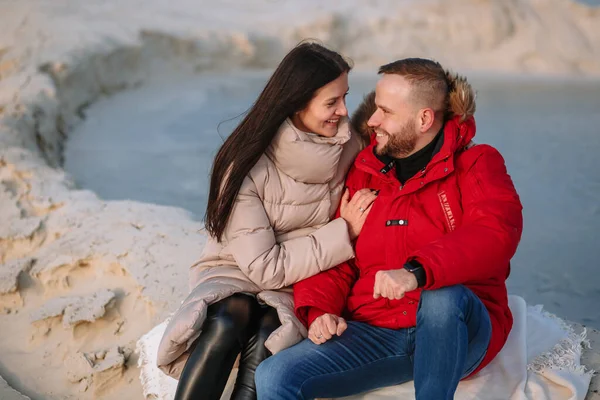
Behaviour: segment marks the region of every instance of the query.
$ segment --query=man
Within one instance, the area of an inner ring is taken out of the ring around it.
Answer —
[[[452,399],[459,381],[477,372],[491,361],[503,347],[512,326],[505,283],[522,231],[522,207],[499,151],[487,145],[476,145],[471,141],[475,134],[473,91],[465,79],[448,73],[436,62],[423,59],[405,59],[380,67],[382,76],[375,89],[375,110],[367,124],[374,132],[373,143],[359,154],[347,178],[350,195],[365,187],[379,192],[370,210],[360,206],[360,211],[370,212],[355,244],[356,259],[295,285],[295,309],[298,317],[308,328],[308,339],[267,359],[258,369],[256,379],[259,399],[310,399],[320,397],[339,397],[414,380],[417,399]]]

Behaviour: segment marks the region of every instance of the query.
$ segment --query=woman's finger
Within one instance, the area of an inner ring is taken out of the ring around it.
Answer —
[[[370,193],[370,189],[361,189],[356,192],[350,201],[350,204],[355,206],[361,203],[363,197],[368,194]]]
[[[376,200],[377,196],[372,193],[369,193],[362,196],[360,205],[364,210]]]
[[[342,206],[344,206],[348,204],[350,200],[350,195],[349,190],[350,189],[346,188],[342,196],[341,203]]]
[[[361,214],[361,216],[363,220],[366,219],[366,218],[370,212],[372,208],[374,203],[371,203]]]

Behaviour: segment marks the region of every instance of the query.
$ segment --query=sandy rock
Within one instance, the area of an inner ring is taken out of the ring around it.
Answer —
[[[31,316],[32,322],[34,322],[57,316],[63,315],[62,323],[65,328],[76,325],[82,322],[93,322],[104,315],[109,304],[115,297],[115,293],[109,290],[104,289],[85,297],[64,297],[51,300]]]
[[[23,304],[23,299],[18,289],[19,282],[18,278],[22,272],[27,272],[31,267],[33,260],[29,258],[25,258],[21,259],[16,259],[0,265],[0,314],[6,314],[16,312]]]
[[[94,396],[98,396],[119,382],[125,371],[127,360],[132,351],[126,347],[115,346],[107,350],[102,350],[92,353],[87,353],[77,352],[76,354],[68,356],[65,363],[67,378],[71,383],[79,383],[79,391],[83,392],[91,387]]]
[[[35,217],[27,217],[25,218],[21,218],[13,222],[9,227],[3,228],[0,232],[0,238],[9,238],[12,240],[22,240],[30,238],[41,228],[42,219]]]
[[[64,364],[66,368],[66,372],[67,378],[70,382],[75,383],[79,382],[83,379],[88,377],[92,375],[94,366],[93,362],[84,354],[84,353],[78,352],[76,354],[70,355],[65,359]]]
[[[86,379],[83,379],[79,382],[78,389],[79,392],[82,393],[87,391],[90,385],[90,382],[88,378],[84,378]]]
[[[126,359],[121,348],[117,347],[112,347],[107,353],[104,359],[100,360],[93,368],[92,381],[92,387],[94,394],[99,395],[111,386],[111,383],[119,382],[120,378],[122,377],[124,372]]]
[[[19,259],[10,261],[0,266],[0,295],[11,293],[17,291],[18,287],[18,278],[21,272],[27,272],[33,264],[33,260],[26,258],[24,259]]]
[[[596,373],[592,378],[590,386],[586,400],[600,400],[600,330],[587,327],[587,339],[589,340],[590,346],[584,349],[582,356],[582,364],[585,365],[588,369],[596,371]],[[575,324],[576,331],[579,331],[584,328],[579,324]]]
[[[98,362],[94,367],[92,378],[92,387],[95,394],[97,395],[103,392],[116,382],[118,382],[123,375],[126,365],[127,358],[126,353],[131,354],[130,350],[125,350],[120,347],[113,347],[107,351],[105,357],[101,360],[97,360]]]
[[[0,314],[14,314],[18,313],[18,311],[23,305],[23,299],[19,292],[15,291],[4,295],[0,295]]]
[[[189,267],[199,257],[206,237],[199,232],[201,224],[191,220],[188,212],[178,209],[129,201],[116,201],[86,210],[73,210],[70,203],[48,216],[48,225],[51,232],[60,227],[61,236],[35,253],[37,261],[29,273],[49,289],[69,287],[69,274],[86,266],[92,266],[93,273],[99,276],[113,275],[118,276],[131,275],[142,289],[142,294],[150,300],[161,313],[176,307],[180,302],[187,286],[187,268],[181,268],[182,264]],[[145,221],[143,229],[138,229],[140,221]],[[76,218],[71,214],[75,211]]]

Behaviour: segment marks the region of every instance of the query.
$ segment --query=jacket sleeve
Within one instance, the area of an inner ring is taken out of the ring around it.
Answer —
[[[351,290],[359,275],[354,259],[350,259],[336,267],[295,284],[294,291],[295,315],[308,328],[316,318],[327,313],[341,316],[346,306],[346,301]],[[359,189],[365,187],[364,175],[353,166],[349,172],[346,181],[347,186],[350,190],[351,197]],[[340,216],[340,207],[337,208],[336,217]]]
[[[328,313],[341,316],[346,304],[346,300],[354,283],[358,276],[358,271],[354,264],[354,260],[349,260],[336,267],[307,279],[300,282],[294,285],[294,293],[295,313],[298,319],[308,328],[316,318],[324,314]]]
[[[277,243],[274,232],[262,202],[257,193],[256,187],[250,178],[246,177],[238,194],[224,234],[230,250],[239,267],[249,279],[264,290],[274,290],[286,287],[337,265],[353,257],[354,253],[349,236],[346,222],[340,218],[335,219],[308,235]]]
[[[523,223],[522,214],[522,206],[511,179],[507,172],[503,158],[497,150],[488,145],[479,145],[481,152],[470,168],[459,176],[459,183],[462,196],[463,222],[456,230],[425,246],[410,256],[409,260],[418,260],[426,270],[427,282],[424,289],[432,289],[502,276],[507,278],[509,271],[509,262],[515,253],[521,237]]]

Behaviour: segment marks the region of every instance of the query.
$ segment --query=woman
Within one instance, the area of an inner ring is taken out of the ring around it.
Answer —
[[[271,354],[297,343],[306,336],[306,330],[293,315],[293,296],[287,287],[354,257],[351,242],[358,234],[376,196],[368,190],[358,193],[350,201],[346,192],[342,199],[340,217],[331,220],[342,196],[345,175],[362,145],[360,138],[351,135],[345,102],[350,66],[340,55],[315,43],[302,43],[286,55],[245,117],[221,147],[214,161],[205,223],[209,238],[200,261],[190,268],[191,292],[169,323],[159,347],[158,366],[174,378],[180,378],[175,399],[219,399],[236,358],[240,353],[239,370],[232,399],[255,399],[254,372],[259,363]]]

